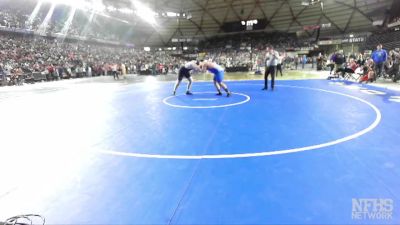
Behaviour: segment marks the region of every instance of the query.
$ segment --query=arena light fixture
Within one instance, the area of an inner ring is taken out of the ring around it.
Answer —
[[[148,52],[152,49],[150,47],[144,47],[144,51]]]
[[[372,23],[373,26],[382,26],[384,24],[384,20],[382,19],[378,19],[380,20],[374,20]]]
[[[133,5],[134,4],[136,11],[135,10],[136,15],[142,19],[144,21],[152,25],[155,25],[156,23],[155,16],[158,14],[152,10],[145,5],[138,1],[132,1]]]
[[[322,29],[326,28],[330,28],[331,27],[331,23],[327,23],[325,24],[321,24],[321,28],[324,28]]]
[[[92,11],[99,12],[103,12],[106,8],[106,6],[100,1],[102,0],[92,0],[92,4],[91,7]]]
[[[116,8],[112,6],[108,6],[106,9],[111,12],[117,11],[117,9]]]
[[[191,19],[192,17],[193,16],[189,13],[183,12],[178,13],[178,12],[167,11],[169,12],[160,12],[156,15],[159,17],[165,17],[174,18],[187,19]]]
[[[126,14],[132,14],[135,12],[131,9],[127,8],[121,8],[117,10],[120,12]]]
[[[178,17],[179,14],[178,13],[170,12],[166,12],[167,17]]]
[[[310,0],[306,1],[302,1],[301,5],[304,6],[309,6],[314,5],[318,3],[320,3],[323,1],[319,0]]]
[[[301,2],[301,5],[304,6],[313,6],[317,4],[320,4],[321,9],[323,12],[324,5],[322,0],[305,0]]]

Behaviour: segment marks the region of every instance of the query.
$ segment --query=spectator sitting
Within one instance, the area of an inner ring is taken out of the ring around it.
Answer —
[[[337,73],[341,71],[341,68],[343,68],[343,65],[346,61],[345,57],[343,53],[343,50],[339,50],[338,52],[333,55],[332,56],[331,60],[333,61],[335,66],[334,68],[335,74],[339,74]]]
[[[360,80],[359,82],[361,83],[364,82],[368,83],[369,82],[373,82],[375,79],[374,62],[372,59],[367,59],[364,66],[364,75]]]

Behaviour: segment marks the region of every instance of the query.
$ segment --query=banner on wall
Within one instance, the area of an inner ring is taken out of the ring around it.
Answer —
[[[367,38],[363,37],[352,37],[354,38],[349,38],[343,39],[342,38],[341,43],[360,43],[365,42],[365,39]]]
[[[337,39],[329,40],[322,40],[318,42],[318,45],[335,45],[339,44],[356,43],[361,43],[366,41],[366,38],[364,37],[354,37],[352,38]]]

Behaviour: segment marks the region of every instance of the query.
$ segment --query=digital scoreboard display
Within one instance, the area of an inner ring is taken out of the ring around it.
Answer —
[[[222,30],[227,33],[232,32],[250,31],[253,30],[264,30],[267,25],[267,20],[265,19],[255,19],[251,20],[245,20],[241,21],[227,22],[222,25]]]

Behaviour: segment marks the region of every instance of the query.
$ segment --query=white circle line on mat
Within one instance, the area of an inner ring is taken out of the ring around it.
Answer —
[[[260,157],[293,153],[308,151],[318,149],[335,145],[355,139],[371,131],[378,126],[382,118],[382,115],[380,111],[376,106],[369,102],[363,99],[353,96],[333,91],[326,90],[317,88],[294,86],[286,85],[278,85],[283,87],[303,89],[312,90],[334,94],[343,96],[357,100],[367,105],[375,111],[376,117],[374,121],[366,128],[362,130],[348,136],[324,143],[313,145],[295,148],[280,150],[276,150],[261,152],[250,153],[228,154],[222,154],[192,155],[177,155],[155,154],[133,153],[119,151],[107,150],[97,150],[96,152],[117,156],[144,158],[167,159],[186,159],[190,160],[207,159],[220,159],[239,158]]]
[[[232,95],[240,95],[245,97],[246,99],[242,101],[234,103],[218,105],[202,106],[197,106],[181,105],[173,104],[168,102],[169,99],[179,96],[182,96],[183,94],[182,95],[172,96],[167,97],[163,99],[163,103],[169,106],[178,108],[182,108],[201,109],[216,108],[220,108],[234,106],[240,105],[250,101],[251,97],[245,94],[232,92]],[[196,92],[193,94],[197,95],[214,93],[216,92]]]

